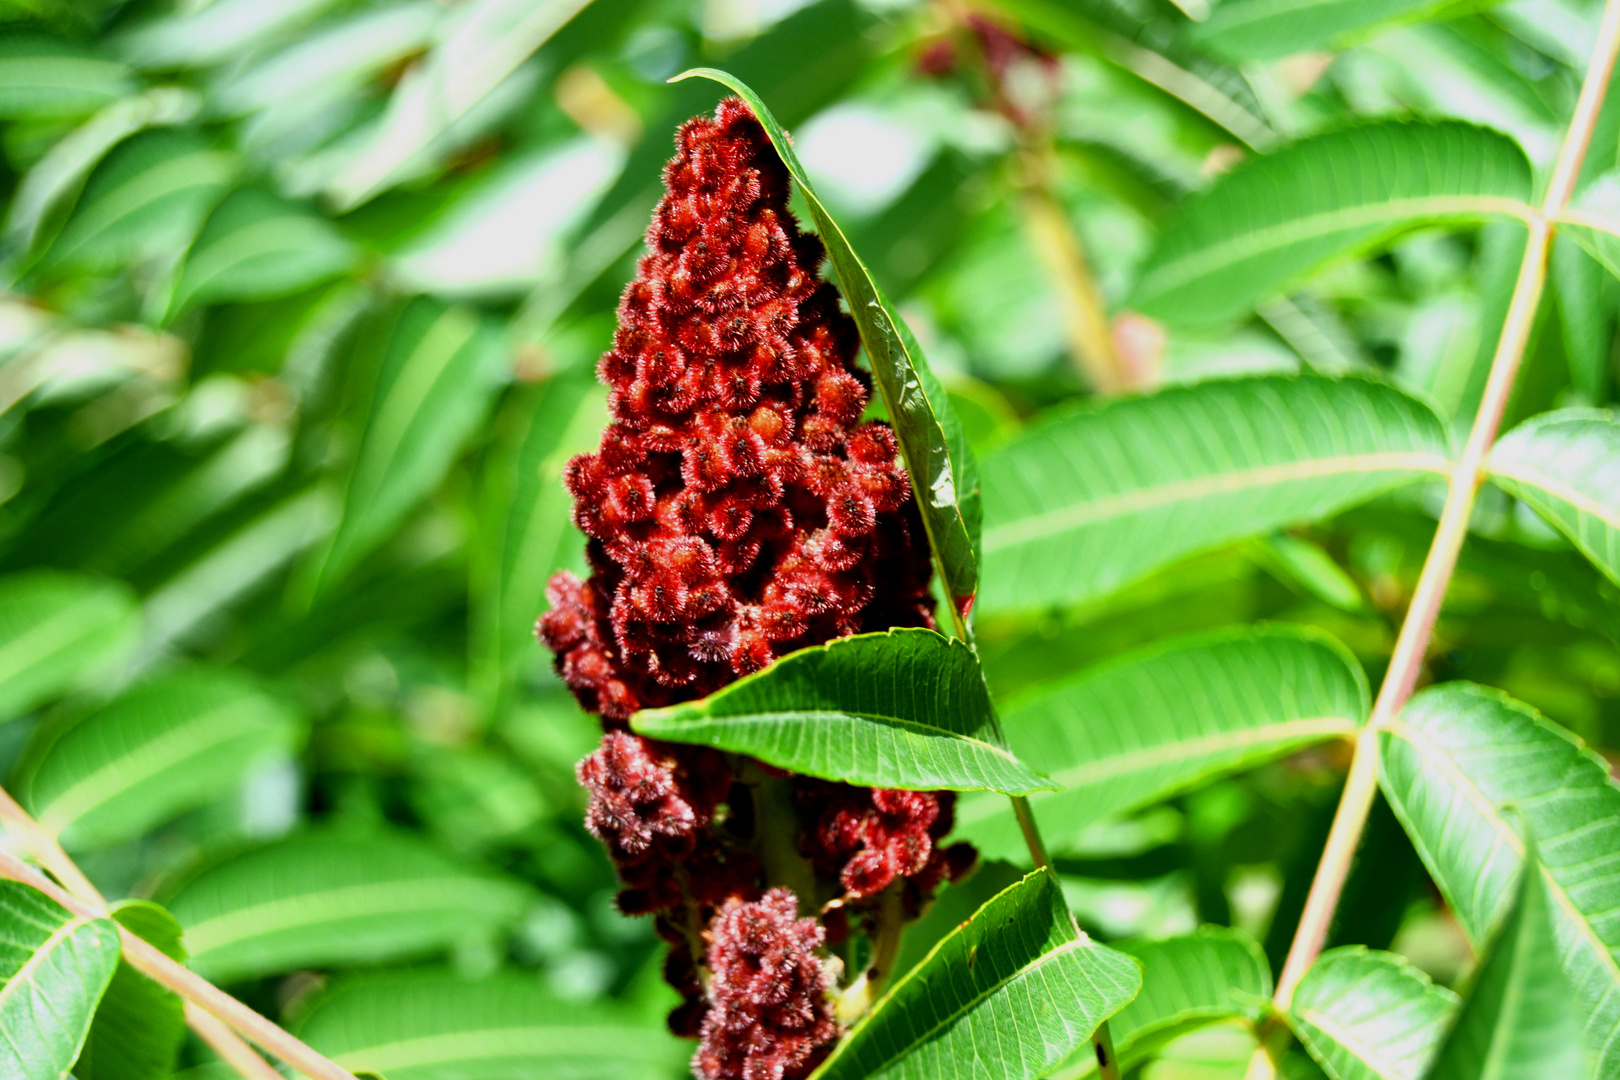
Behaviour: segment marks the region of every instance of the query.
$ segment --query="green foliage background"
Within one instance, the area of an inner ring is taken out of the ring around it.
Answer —
[[[1064,329],[1072,295],[1041,258],[1042,222],[1028,213],[1029,141],[988,107],[982,67],[926,77],[917,59],[942,38],[965,42],[954,6],[894,0],[35,0],[0,3],[0,183],[6,191],[0,312],[0,765],[7,783],[110,896],[156,896],[178,917],[194,967],[334,1053],[509,1020],[510,1041],[485,1038],[479,1077],[543,1058],[603,1076],[679,1075],[685,1050],[660,1032],[669,1003],[651,928],[614,912],[612,870],[584,828],[572,767],[597,739],[529,633],[551,571],[583,563],[558,477],[566,457],[592,444],[606,414],[595,377],[679,121],[713,107],[719,86],[664,78],[703,63],[747,80],[788,128],[817,190],[923,344],[984,467],[986,530],[978,640],[987,680],[1021,756],[1044,772],[1047,747],[1017,734],[1084,670],[1173,635],[1272,621],[1277,665],[1334,637],[1376,687],[1443,498],[1435,467],[1472,419],[1524,245],[1522,226],[1479,212],[1477,199],[1528,198],[1572,109],[1601,5],[1589,2],[1284,4],[1253,0],[1005,0],[986,9],[1050,52],[1059,71],[1044,180],[1112,312],[1146,311],[1166,337],[1145,351],[1156,404],[1109,413],[1142,475],[1205,467],[1173,439],[1249,408],[1308,416],[1311,375],[1349,375],[1396,452],[1432,458],[1252,513],[1178,506],[1140,531],[1065,536],[1070,567],[1017,539],[1020,514],[1070,498],[1107,470],[1062,422],[1093,407]],[[1176,795],[1143,807],[1126,784],[1045,818],[1069,908],[1103,941],[1234,926],[1256,937],[1274,974],[1286,949],[1344,776],[1341,744],[1310,745],[1365,718],[1363,685],[1318,688],[1340,726],[1153,782]],[[1577,549],[1505,484],[1484,491],[1426,672],[1503,689],[1613,760],[1620,747],[1620,603],[1613,536],[1594,527]],[[1391,129],[1388,147],[1319,145],[1295,179],[1221,188],[1218,220],[1292,219],[1351,201],[1333,177],[1364,178],[1367,204],[1386,205],[1413,184],[1458,200],[1449,210],[1345,230],[1329,247],[1231,267],[1201,288],[1170,288],[1178,255],[1204,242],[1183,208],[1240,159],[1355,122],[1404,117],[1475,123]],[[1563,235],[1506,427],[1557,406],[1613,407],[1616,381],[1613,234]],[[1380,802],[1329,944],[1393,948],[1440,985],[1459,984],[1488,920],[1451,910],[1389,807]],[[1020,873],[1005,808],[963,811],[993,860],[912,932],[906,963]],[[1224,1027],[1170,1045],[1144,1077],[1241,1077],[1253,1036]],[[1620,102],[1610,102],[1587,160],[1585,207],[1602,212],[1620,147]],[[1257,995],[1270,977],[1237,938],[1215,937]],[[1229,405],[1175,388],[1253,375]],[[1420,173],[1436,138],[1455,140],[1454,174]],[[1098,675],[1089,710],[1137,692]],[[1305,422],[1298,439],[1341,451],[1338,431]],[[446,1075],[409,1062],[377,1065],[393,1080]],[[220,1076],[201,1044],[186,1044],[180,1064]],[[1435,406],[1416,412],[1387,383]]]

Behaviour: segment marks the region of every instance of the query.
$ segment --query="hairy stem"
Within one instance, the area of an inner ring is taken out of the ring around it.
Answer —
[[[1452,471],[1445,505],[1367,726],[1358,738],[1350,772],[1273,1000],[1280,1010],[1288,1008],[1297,986],[1322,949],[1377,789],[1378,732],[1391,724],[1413,692],[1468,526],[1488,454],[1506,410],[1543,290],[1552,223],[1561,214],[1572,195],[1620,46],[1620,0],[1608,0],[1588,72],[1540,211],[1527,218],[1529,236],[1484,394],[1463,452]]]
[[[121,940],[123,957],[133,968],[204,1010],[313,1080],[357,1080],[354,1076],[244,1004],[228,995],[115,922]],[[35,888],[74,914],[91,918],[104,917],[104,910],[65,891],[37,869],[0,850],[0,875]]]

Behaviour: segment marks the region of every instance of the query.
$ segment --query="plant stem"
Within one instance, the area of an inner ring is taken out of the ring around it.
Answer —
[[[4,789],[0,787],[0,824],[21,838],[26,849],[64,885],[68,892],[87,903],[100,914],[107,914],[107,901],[66,853],[52,834],[29,815]],[[187,1002],[187,1023],[248,1080],[267,1080],[279,1077],[235,1032]],[[214,1026],[214,1030],[206,1032],[198,1026],[195,1017],[206,1017]]]
[[[232,1068],[247,1080],[283,1080],[280,1074],[265,1061],[225,1023],[190,1000],[184,1000],[185,1017],[188,1026]]]
[[[168,957],[164,953],[115,922],[122,944],[123,958],[134,968],[204,1010],[314,1080],[357,1080],[354,1076],[267,1019]],[[74,914],[91,918],[104,917],[106,912],[64,890],[37,869],[0,850],[0,875],[35,888]]]
[[[103,910],[108,906],[104,898],[60,846],[56,838],[31,817],[4,789],[0,787],[0,823],[17,836],[32,855],[73,894]]]
[[[1540,211],[1527,217],[1528,240],[1485,390],[1464,450],[1451,473],[1446,501],[1369,721],[1356,742],[1354,759],[1305,906],[1273,998],[1278,1009],[1287,1010],[1297,985],[1322,950],[1369,811],[1377,792],[1378,733],[1392,723],[1413,692],[1468,527],[1487,456],[1502,421],[1541,298],[1552,226],[1571,198],[1620,46],[1620,0],[1608,0],[1588,73]]]

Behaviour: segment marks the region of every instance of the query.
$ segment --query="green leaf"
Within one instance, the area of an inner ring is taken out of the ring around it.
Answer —
[[[1571,238],[1607,268],[1611,274],[1620,275],[1620,170],[1601,175],[1577,195],[1572,204],[1561,213],[1557,226],[1559,234]]]
[[[1385,384],[1362,378],[1270,375],[1173,387],[1154,394],[1054,412],[984,458],[985,508],[983,611],[997,612],[1056,607],[1106,594],[1184,556],[1237,539],[1325,517],[1409,481],[1446,475],[1450,442],[1444,424],[1429,406]]]
[[[1288,1011],[1288,1021],[1309,1052],[1338,1080],[1419,1080],[1456,1014],[1458,997],[1446,988],[1434,985],[1427,975],[1394,954],[1352,946],[1323,952],[1299,983]]]
[[[83,1047],[94,1012],[118,964],[121,946],[116,928],[110,919],[76,916],[23,883],[0,879],[0,1033],[0,1076],[22,1080],[63,1080]]]
[[[395,529],[404,517],[440,482],[464,444],[484,420],[506,370],[506,356],[498,332],[471,309],[420,298],[410,302],[394,328],[371,401],[370,412],[348,483],[342,517],[320,570],[320,587],[332,584]]]
[[[1037,689],[1010,702],[1002,721],[1019,760],[1039,763],[1064,790],[1032,797],[1031,806],[1049,844],[1059,845],[1094,823],[1131,812],[1205,780],[1280,757],[1312,743],[1354,735],[1368,714],[1368,688],[1361,670],[1343,646],[1321,632],[1274,626],[1186,637],[1155,645]],[[962,801],[956,827],[989,855],[1023,859],[1021,833],[1003,805],[981,797]]]
[[[106,676],[123,663],[139,635],[140,621],[133,593],[121,584],[51,571],[32,571],[0,579],[0,722],[19,716],[43,703]]]
[[[752,108],[803,195],[837,276],[847,305],[858,326],[870,367],[901,449],[947,597],[964,616],[973,603],[979,584],[977,551],[981,512],[977,466],[944,390],[931,371],[916,339],[879,287],[813,189],[789,139],[758,95],[729,73],[701,67],[678,75],[674,81],[694,77],[709,78],[733,90]]]
[[[73,117],[86,115],[132,92],[137,87],[128,67],[67,42],[38,36],[18,34],[0,38],[0,117],[15,118]]]
[[[1505,808],[1514,807],[1541,845],[1541,876],[1548,892],[1556,950],[1572,989],[1589,1046],[1605,1080],[1620,1074],[1620,922],[1613,915],[1620,907],[1620,793],[1605,762],[1558,726],[1495,690],[1453,682],[1416,695],[1389,728],[1380,732],[1381,780],[1386,796],[1472,943],[1480,950],[1512,901],[1513,884],[1524,861],[1524,845]]]
[[[1040,869],[994,897],[892,987],[813,1075],[814,1080],[936,1080],[989,1076],[1011,1080],[1042,1076],[1134,997],[1143,983],[1138,962],[1079,933],[1065,905],[1056,876]]]
[[[1578,1021],[1550,922],[1550,901],[1532,839],[1527,841],[1525,864],[1514,902],[1486,955],[1458,1015],[1424,1080],[1581,1080],[1594,1074],[1583,1052]]]
[[[423,842],[397,834],[308,834],[234,857],[206,869],[181,887],[167,905],[184,927],[193,969],[211,980],[224,982],[311,967],[382,961],[441,953],[465,938],[493,933],[517,921],[532,897],[522,883],[458,864]]]
[[[166,1080],[170,1078],[185,1031],[184,1007],[180,997],[120,960],[94,1019],[85,1047],[74,1067],[75,1080]],[[177,961],[185,961],[180,925],[159,904],[133,899],[114,905],[112,919]]]
[[[887,788],[977,790],[1023,794],[1052,787],[1007,751],[974,652],[965,644],[924,629],[896,629],[881,633],[859,635],[800,650],[702,700],[638,712],[632,719],[633,730],[659,739],[710,746],[750,756],[791,771],[854,784]]]
[[[346,1068],[386,1073],[388,1080],[459,1080],[470,1077],[566,1076],[571,1080],[663,1080],[680,1074],[691,1049],[659,1027],[638,1027],[605,1002],[566,1003],[545,992],[532,975],[505,974],[472,981],[443,971],[423,970],[358,978],[343,982],[319,998],[297,1030],[305,1041]]]
[[[546,41],[586,6],[586,0],[476,0],[421,64],[405,73],[376,132],[328,186],[328,193],[344,210],[358,205],[395,182],[410,165],[434,146],[456,122],[466,117]]]
[[[1237,1018],[1258,1023],[1272,992],[1272,978],[1263,952],[1248,934],[1209,925],[1188,936],[1157,941],[1123,942],[1114,947],[1141,962],[1144,974],[1141,992],[1109,1021],[1115,1048],[1122,1072],[1129,1072],[1173,1039],[1211,1024]],[[1063,1080],[1097,1073],[1094,1050],[1088,1045],[1078,1049],[1069,1063],[1052,1075]]]
[[[1231,61],[1269,60],[1337,45],[1382,23],[1431,17],[1459,0],[1223,0],[1204,23],[1195,24],[1188,35],[1189,42]]]
[[[1620,584],[1620,422],[1613,413],[1596,410],[1572,409],[1539,415],[1513,429],[1491,451],[1487,467],[1491,481],[1526,503],[1568,538],[1611,579]]]
[[[115,269],[148,250],[182,251],[215,203],[223,197],[236,175],[239,163],[230,152],[216,149],[194,134],[170,131],[149,131],[131,138],[114,149],[91,176],[77,208],[43,258],[43,266],[49,270],[96,271]]]
[[[199,807],[232,790],[255,765],[268,757],[293,753],[303,737],[298,715],[287,703],[269,695],[245,674],[226,668],[179,669],[165,673],[129,690],[96,711],[44,730],[33,751],[22,794],[41,824],[71,849],[90,850],[129,840],[184,811]]]
[[[1530,214],[1531,171],[1523,151],[1506,135],[1460,122],[1381,121],[1309,138],[1269,155],[1254,158],[1222,177],[1208,192],[1187,202],[1172,218],[1145,263],[1127,306],[1172,324],[1217,323],[1239,318],[1257,301],[1334,258],[1371,247],[1410,227],[1437,222],[1471,222]]]
[[[545,589],[554,570],[580,550],[579,536],[572,524],[570,497],[561,480],[565,464],[573,455],[594,448],[608,420],[604,392],[588,377],[563,375],[550,380],[517,413],[523,433],[507,451],[492,455],[486,483],[488,525],[479,531],[490,542],[475,549],[473,604],[472,680],[487,708],[495,711],[518,676],[543,662],[534,640],[535,617],[546,608]]]
[[[233,193],[211,215],[189,252],[170,307],[171,315],[193,305],[227,302],[265,300],[290,295],[337,276],[355,264],[356,249],[328,223],[263,190],[250,187]]]

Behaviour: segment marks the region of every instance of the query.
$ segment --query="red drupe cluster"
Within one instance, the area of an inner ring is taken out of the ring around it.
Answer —
[[[635,710],[700,697],[792,650],[861,631],[933,624],[927,545],[894,435],[884,423],[861,423],[870,385],[853,365],[859,339],[833,288],[818,279],[822,245],[799,231],[787,208],[788,176],[759,123],[742,102],[729,98],[715,114],[683,125],[637,276],[624,293],[614,345],[598,368],[609,388],[612,419],[598,450],[570,461],[565,477],[593,571],[587,581],[563,572],[551,581],[538,635],[557,655],[557,670],[584,707],[601,715],[608,734],[577,771],[590,796],[586,825],[608,847],[624,885],[617,902],[626,914],[653,914],[658,934],[670,944],[664,976],[685,1000],[669,1017],[672,1031],[702,1040],[693,1067],[706,1080],[800,1080],[839,1033],[827,1000],[831,970],[818,954],[832,932],[841,942],[854,918],[877,918],[877,893],[901,887],[901,912],[914,917],[944,876],[957,876],[971,861],[971,847],[938,847],[951,824],[951,794],[869,790],[795,776],[716,751],[643,739],[623,729]],[[815,895],[768,887],[769,837],[787,836]],[[798,915],[826,903],[828,926]],[[772,813],[797,818],[767,830],[760,818]]]
[[[797,900],[790,890],[776,887],[755,902],[728,900],[705,933],[711,979],[708,992],[712,1006],[702,1022],[699,1047],[693,1063],[703,1080],[777,1080],[805,1075],[837,1032],[825,995],[832,981],[827,966],[814,952],[824,941],[824,932],[814,919],[797,917]]]
[[[966,842],[942,848],[939,842],[952,828],[955,793],[862,788],[800,777],[794,789],[807,827],[800,843],[818,872],[836,876],[848,901],[864,901],[876,896],[897,879],[906,879],[906,904],[913,916],[942,880],[958,878],[973,866],[977,852]]]
[[[859,337],[832,287],[816,275],[824,254],[819,239],[799,232],[787,208],[788,176],[757,121],[741,101],[721,104],[715,119],[697,118],[682,126],[638,275],[623,295],[615,342],[599,364],[613,418],[597,452],[576,457],[565,471],[578,525],[590,538],[591,581],[560,574],[548,592],[553,608],[541,621],[541,637],[560,656],[562,676],[588,706],[621,721],[638,708],[699,697],[793,649],[867,629],[932,625],[926,549],[895,438],[883,423],[860,423],[870,393],[865,376],[853,368]]]

